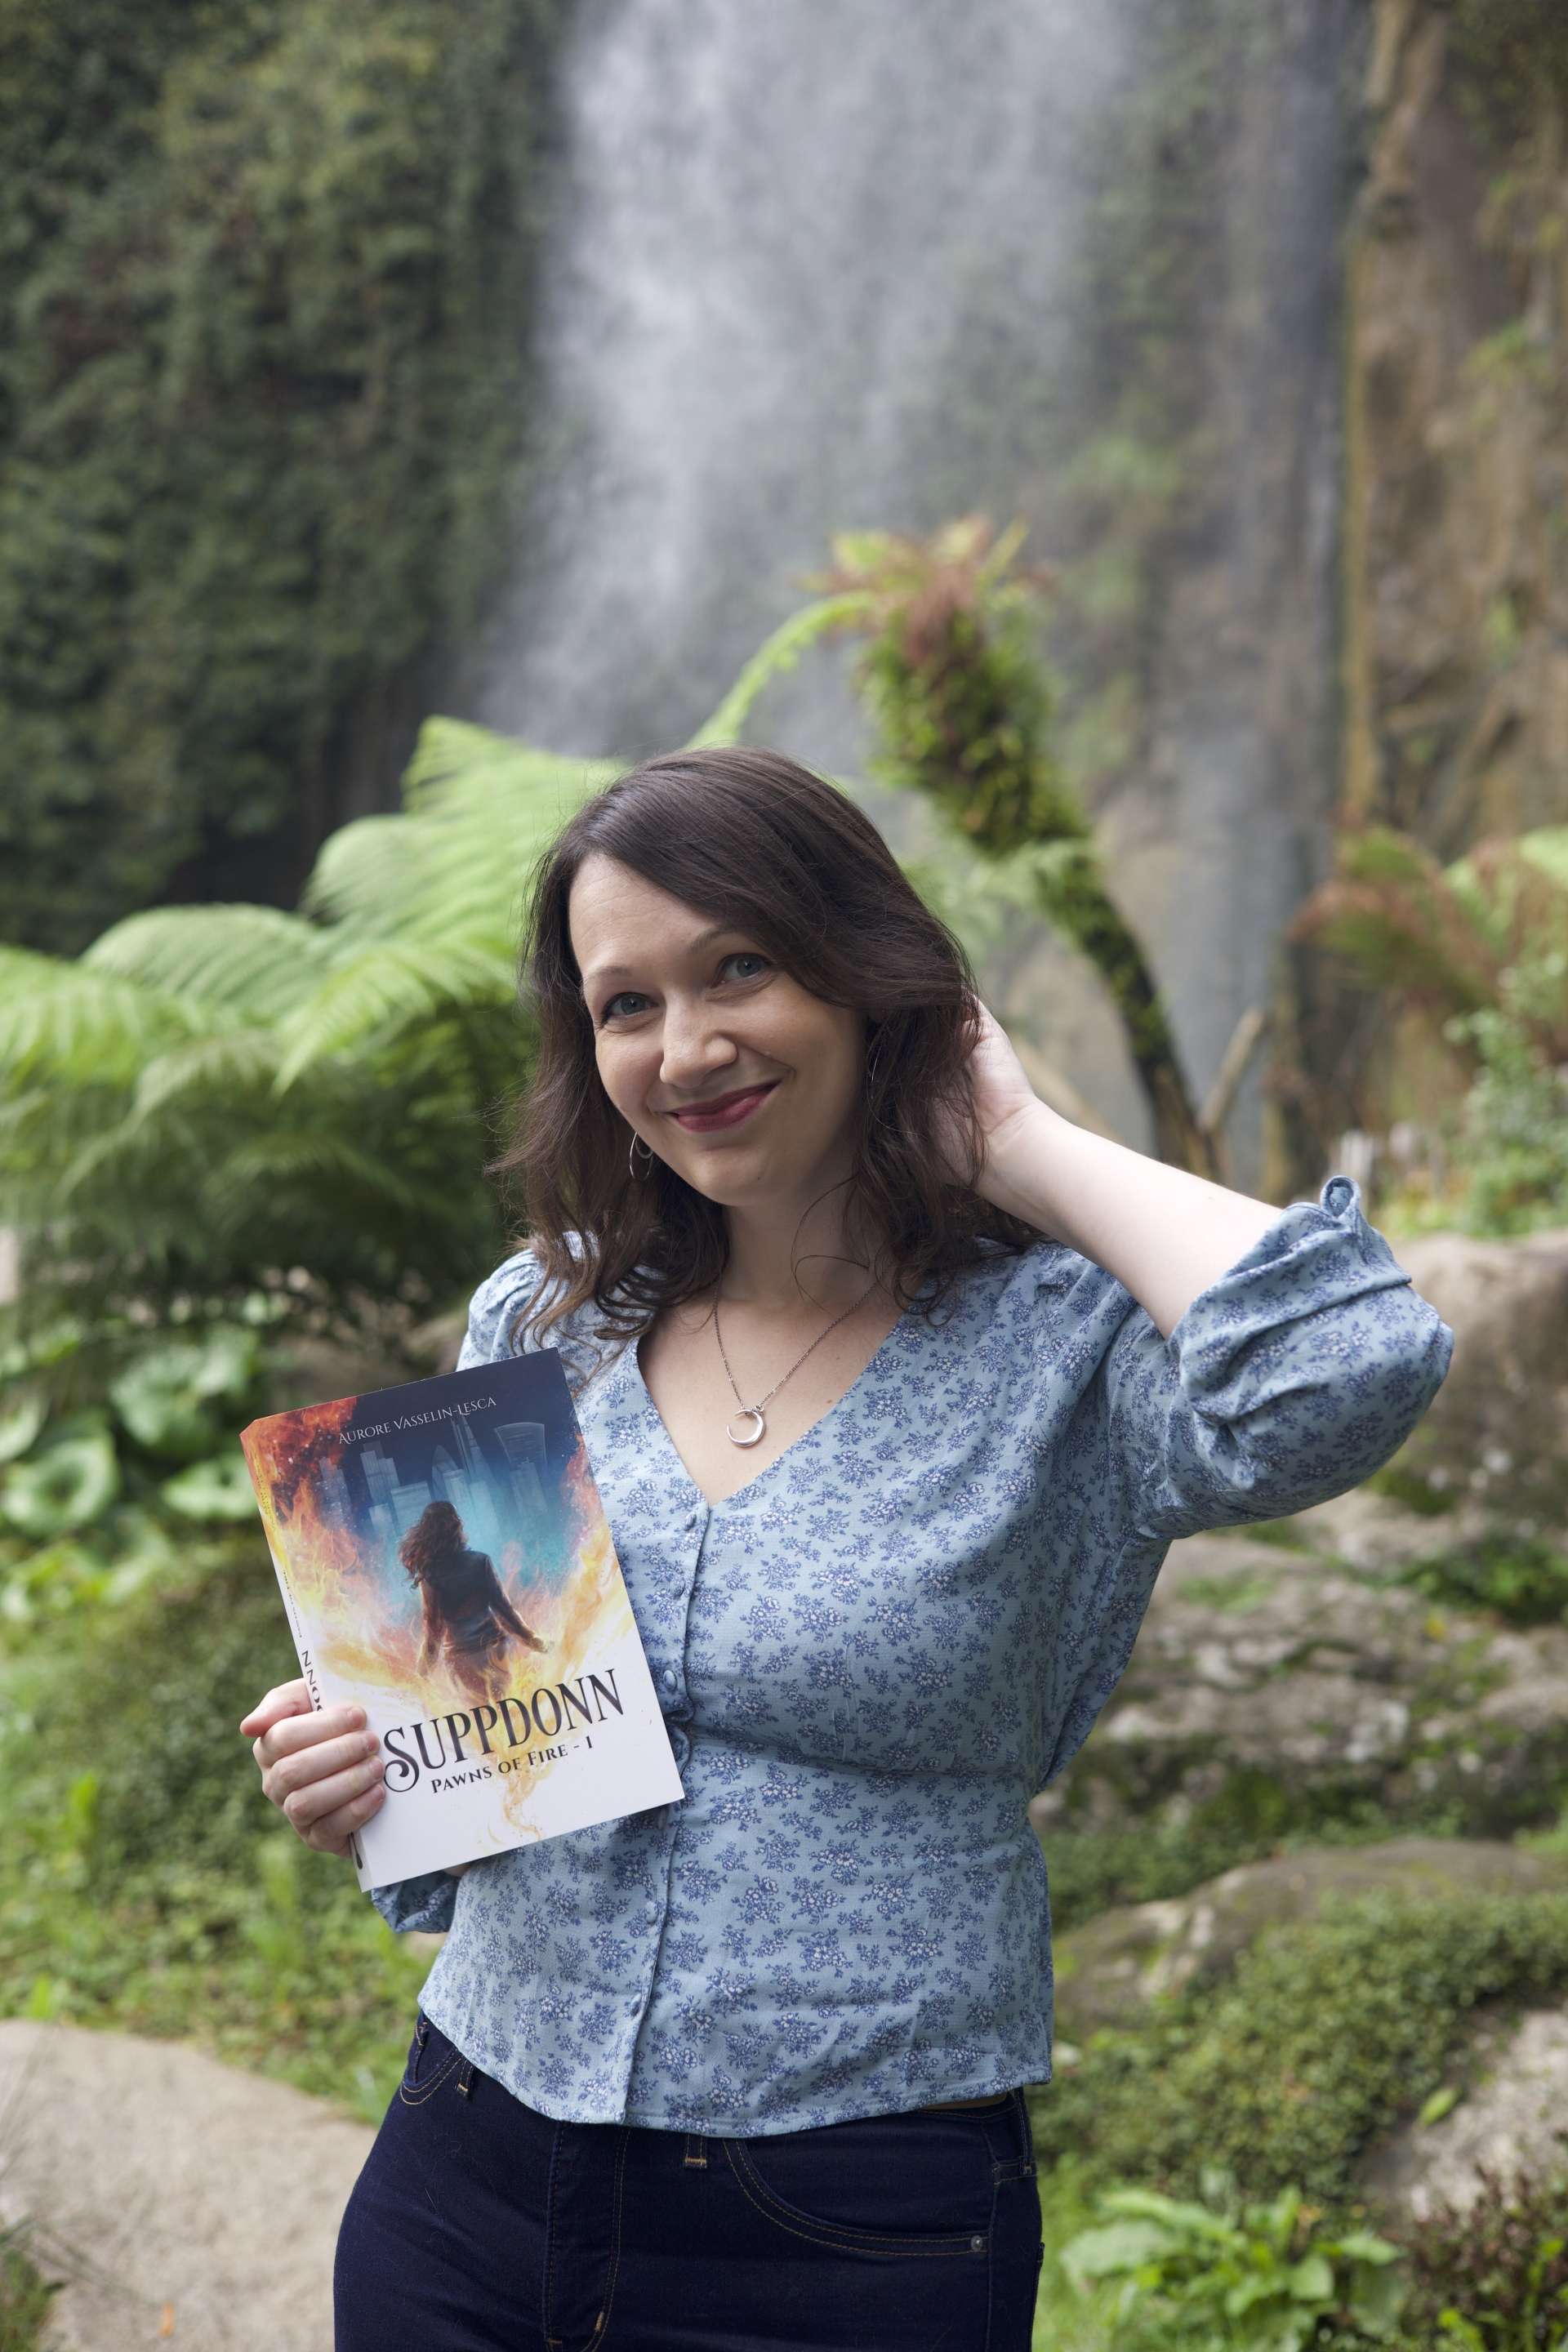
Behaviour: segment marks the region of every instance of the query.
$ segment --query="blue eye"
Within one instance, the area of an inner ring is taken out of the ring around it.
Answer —
[[[737,950],[731,952],[721,959],[721,969],[736,961],[746,961],[769,969],[770,960],[759,951],[750,950]],[[641,992],[621,991],[607,1000],[601,1012],[600,1025],[615,1017],[616,1007],[627,999],[640,1000]],[[742,976],[750,979],[758,976],[754,973]]]

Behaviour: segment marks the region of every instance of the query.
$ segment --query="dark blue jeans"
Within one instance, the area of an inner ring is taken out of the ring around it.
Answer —
[[[1021,2089],[991,2108],[881,2116],[764,2137],[719,2137],[623,2125],[557,2122],[533,2110],[474,2065],[420,2012],[405,2072],[342,2216],[333,2277],[337,2352],[1028,2352],[1040,2258],[1040,2213],[1028,2117]]]

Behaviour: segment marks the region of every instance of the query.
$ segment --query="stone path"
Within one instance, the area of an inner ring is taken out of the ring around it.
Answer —
[[[292,2087],[231,2069],[189,2046],[61,2025],[0,2021],[0,2221],[28,2215],[47,2227],[50,2244],[75,2257],[50,2324],[49,2352],[130,2352],[169,2345],[195,2352],[332,2352],[331,2265],[339,2219],[374,2134]],[[47,2274],[65,2274],[64,2258]]]

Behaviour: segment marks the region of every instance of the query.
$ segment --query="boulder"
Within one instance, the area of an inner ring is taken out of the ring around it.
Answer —
[[[1030,1808],[1047,1853],[1062,1832],[1181,1826],[1200,1807],[1222,1807],[1237,1775],[1261,1776],[1294,1801],[1310,1790],[1339,1806],[1363,1800],[1412,1822],[1443,1810],[1470,1836],[1496,1836],[1541,1821],[1568,1774],[1568,1625],[1514,1631],[1494,1617],[1442,1608],[1408,1587],[1368,1580],[1330,1556],[1227,1532],[1189,1538],[1171,1547],[1127,1670],[1083,1750]]]
[[[1133,2025],[1157,1995],[1226,1975],[1242,1951],[1268,1928],[1310,1916],[1331,1895],[1390,1887],[1448,1892],[1458,1899],[1479,1893],[1568,1889],[1568,1855],[1537,1854],[1498,1842],[1410,1837],[1361,1847],[1315,1848],[1232,1869],[1180,1898],[1113,1907],[1058,1940],[1055,1949],[1057,2027],[1070,2047],[1099,2028]]]
[[[134,2352],[172,2340],[207,2352],[322,2352],[332,2337],[331,2278],[338,2222],[374,2133],[291,2086],[237,2072],[188,2045],[56,2024],[0,2021],[0,2226],[26,2219],[39,2231],[39,2268],[63,2281],[45,2336],[47,2352]]]
[[[1558,1535],[1568,1547],[1568,1229],[1555,1228],[1505,1239],[1485,1240],[1449,1231],[1413,1237],[1395,1244],[1395,1254],[1418,1292],[1435,1307],[1457,1335],[1449,1372],[1426,1415],[1382,1475],[1426,1500],[1468,1501],[1481,1506],[1489,1523],[1526,1534]]]
[[[1454,2085],[1463,2093],[1458,2104],[1428,2126],[1411,2120],[1368,2148],[1358,2166],[1357,2185],[1384,2226],[1427,2220],[1439,2203],[1464,2211],[1481,2189],[1481,2168],[1501,2179],[1560,2177],[1568,2207],[1568,2009],[1531,2010],[1521,2016],[1495,2009],[1478,2014],[1477,2029],[1464,2058],[1454,2069]]]

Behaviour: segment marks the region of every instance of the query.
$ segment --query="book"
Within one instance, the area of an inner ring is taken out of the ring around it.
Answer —
[[[350,1840],[360,1888],[369,1889],[681,1799],[685,1796],[558,1350],[547,1348],[515,1358],[260,1418],[240,1436],[303,1677],[316,1709],[358,1704],[381,1742],[385,1801]]]

